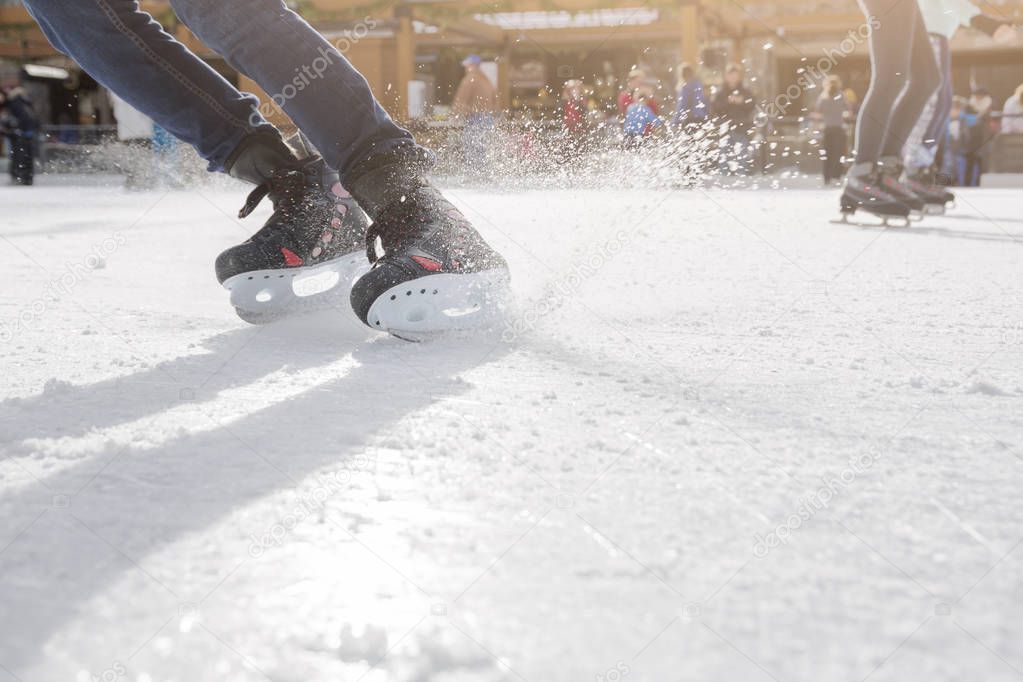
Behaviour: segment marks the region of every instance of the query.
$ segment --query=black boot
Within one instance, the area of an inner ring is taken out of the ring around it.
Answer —
[[[916,194],[903,180],[904,167],[900,159],[896,157],[882,157],[878,162],[877,167],[880,183],[883,189],[901,202],[909,207],[911,211],[921,215],[925,212],[926,202],[922,196]]]
[[[847,174],[840,202],[843,218],[858,211],[863,211],[885,219],[892,217],[909,220],[910,208],[898,198],[887,192],[881,185],[876,165],[872,163],[860,163],[853,166]]]
[[[936,175],[932,169],[924,168],[912,174],[907,174],[904,180],[905,184],[915,193],[923,198],[927,205],[928,212],[937,213],[944,213],[947,205],[955,203],[955,195],[951,192],[936,183]]]
[[[503,257],[491,248],[462,213],[423,177],[430,162],[419,153],[376,161],[373,168],[358,175],[351,183],[352,193],[374,221],[367,235],[367,250],[374,267],[353,286],[350,299],[354,312],[370,327],[407,338],[452,329],[474,329],[494,324],[504,304],[509,278],[508,266]],[[377,250],[377,237],[382,244],[382,254]]]
[[[223,252],[216,260],[217,279],[231,292],[231,299],[241,317],[250,322],[267,322],[298,309],[304,310],[338,304],[337,296],[329,295],[340,287],[346,293],[352,280],[366,270],[363,252],[368,221],[366,215],[341,185],[337,176],[318,155],[301,160],[275,134],[257,133],[248,137],[230,157],[226,166],[230,175],[257,185],[238,214],[247,217],[266,196],[272,201],[274,212],[259,231],[246,241]]]

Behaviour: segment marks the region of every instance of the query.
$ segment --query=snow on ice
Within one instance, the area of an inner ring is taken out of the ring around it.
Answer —
[[[28,190],[0,188],[0,314],[3,367],[0,560],[0,680],[260,680],[289,681],[350,680],[1013,680],[1023,671],[1023,524],[1023,295],[1020,195],[1012,190],[963,189],[957,209],[902,230],[829,225],[838,205],[835,191],[718,189],[448,189],[450,195],[511,262],[517,303],[503,328],[483,337],[410,344],[365,330],[350,314],[333,313],[255,329],[238,320],[212,275],[215,254],[253,232],[261,219],[236,221],[239,187],[132,193],[111,186],[45,185]]]

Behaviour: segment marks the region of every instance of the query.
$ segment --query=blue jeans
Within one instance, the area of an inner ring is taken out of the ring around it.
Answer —
[[[239,91],[164,30],[132,0],[25,0],[26,6],[54,47],[71,57],[94,78],[178,138],[194,146],[212,170],[224,171],[224,164],[242,138],[258,129],[273,129],[260,112],[257,98]],[[253,79],[280,104],[332,167],[340,170],[343,179],[364,160],[415,144],[410,134],[395,124],[374,98],[365,79],[344,56],[280,0],[173,0],[171,4],[179,17],[207,46],[221,54],[234,68]]]

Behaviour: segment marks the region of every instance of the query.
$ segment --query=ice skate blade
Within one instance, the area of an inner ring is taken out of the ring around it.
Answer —
[[[501,319],[510,295],[509,285],[510,275],[506,269],[496,269],[478,273],[464,274],[444,273],[422,277],[393,286],[378,297],[369,308],[366,323],[371,327],[409,341],[418,341],[450,335],[461,336],[468,332],[494,328]]]
[[[910,222],[908,217],[895,215],[888,216],[869,214],[877,218],[878,222],[868,222],[855,219],[851,219],[854,213],[842,211],[840,219],[832,219],[829,223],[862,227],[904,228],[909,226]]]
[[[236,275],[224,281],[223,286],[230,291],[230,300],[240,318],[252,324],[264,324],[273,322],[296,313],[310,312],[331,307],[349,307],[348,298],[352,283],[368,271],[370,266],[364,252],[359,250],[313,266],[252,271]]]
[[[925,205],[924,215],[941,215],[945,214],[946,210],[945,205],[937,203],[931,203]]]

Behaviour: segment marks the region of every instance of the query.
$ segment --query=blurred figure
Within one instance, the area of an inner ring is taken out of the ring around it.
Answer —
[[[961,175],[962,186],[979,186],[990,150],[990,142],[995,134],[991,113],[993,101],[987,89],[983,87],[975,87],[969,99],[965,118],[967,130]]]
[[[586,124],[587,109],[583,81],[574,79],[567,81],[564,85],[562,93],[562,117],[563,129],[573,146],[577,146],[580,140],[584,136]]]
[[[681,63],[678,68],[677,96],[675,112],[672,121],[673,126],[680,128],[690,124],[701,124],[708,118],[709,112],[702,82],[697,76],[693,67],[687,63]]]
[[[619,113],[622,117],[626,116],[629,106],[635,102],[635,94],[638,90],[647,86],[647,77],[645,72],[641,69],[636,68],[630,71],[626,84],[625,89],[620,92],[617,99]],[[655,116],[659,114],[659,107],[656,101],[652,97],[648,100],[647,105]]]
[[[961,186],[963,182],[962,174],[965,168],[965,150],[967,146],[970,127],[974,118],[967,110],[969,102],[962,96],[953,96],[950,112],[950,120],[948,136],[948,147],[947,154],[951,169],[950,180],[951,184]]]
[[[35,141],[39,128],[39,121],[33,106],[22,88],[16,87],[7,92],[0,90],[0,114],[3,118],[0,126],[10,145],[9,170],[13,184],[26,186],[34,184]]]
[[[749,151],[755,106],[752,94],[743,82],[744,76],[742,68],[737,64],[730,64],[726,69],[723,83],[714,96],[712,103],[712,113],[720,118],[723,125],[727,126],[725,137],[725,153],[722,163],[724,170],[737,170],[744,174],[749,174],[751,161]]]
[[[826,81],[823,92],[817,100],[813,114],[814,118],[820,120],[823,126],[822,152],[822,171],[824,184],[828,185],[834,180],[839,180],[843,174],[842,160],[847,148],[847,138],[845,124],[851,113],[849,104],[844,95],[840,78],[836,76],[829,76]]]
[[[494,115],[497,109],[497,94],[495,86],[480,68],[482,61],[478,55],[471,54],[461,63],[466,72],[457,89],[453,103],[453,111],[456,116],[464,120],[463,145],[465,161],[470,171],[480,172],[485,169],[490,138],[494,128]]]
[[[632,101],[627,109],[623,129],[625,137],[625,147],[634,148],[639,146],[645,138],[652,134],[655,129],[663,125],[663,121],[658,117],[651,105],[652,99],[652,94],[649,88],[639,88],[632,96]]]
[[[1001,132],[1008,134],[1023,134],[1023,83],[1017,87],[1014,93],[1006,101],[1003,107],[1001,122]]]

